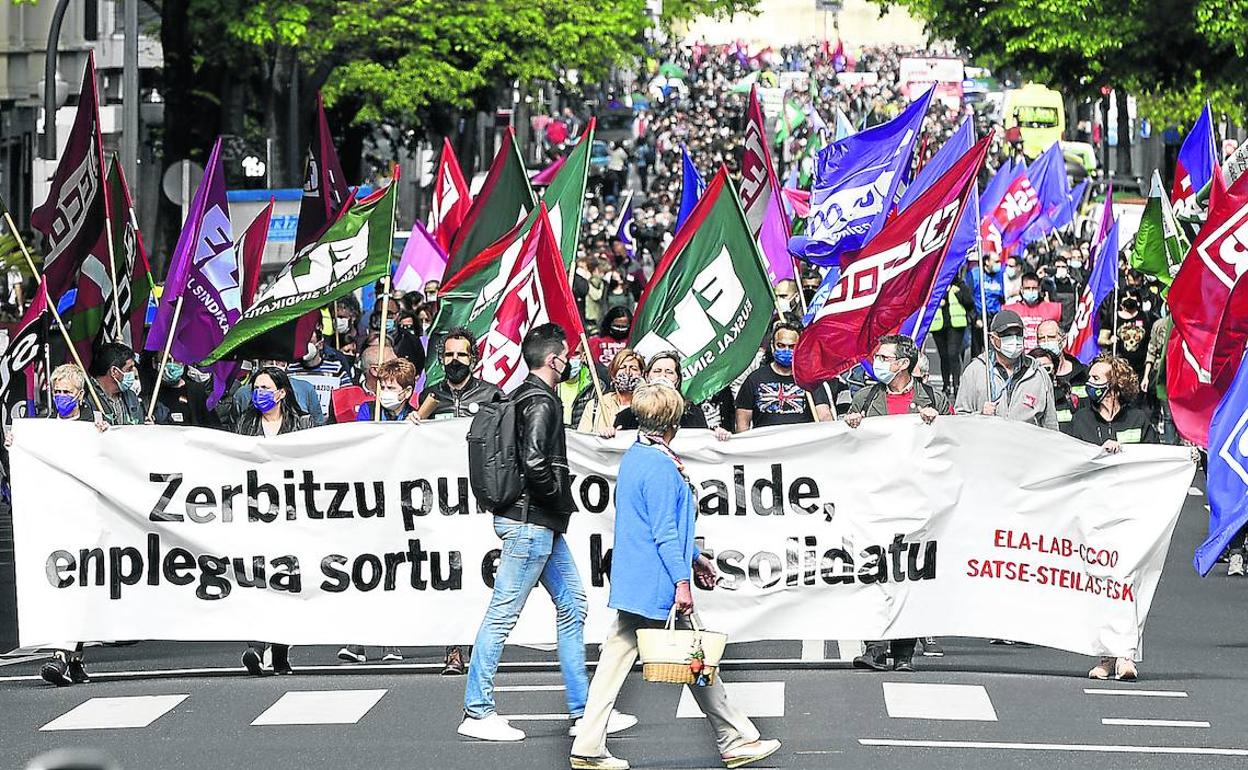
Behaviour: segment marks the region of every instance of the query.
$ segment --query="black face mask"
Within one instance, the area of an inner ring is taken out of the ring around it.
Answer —
[[[629,332],[629,328],[618,328],[613,326],[608,328],[608,335],[614,339],[619,340],[627,339]]]
[[[562,370],[558,375],[557,382],[562,383],[566,382],[571,378],[572,368],[568,360],[564,358],[564,366]]]
[[[448,381],[454,384],[461,384],[467,380],[471,372],[469,365],[458,359],[444,365],[444,370],[446,374]]]

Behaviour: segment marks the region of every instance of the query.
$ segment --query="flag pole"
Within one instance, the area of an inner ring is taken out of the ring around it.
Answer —
[[[587,337],[583,329],[580,338],[580,348],[582,352],[583,360],[583,365],[587,364],[591,375],[591,378],[599,405],[599,410],[604,397],[604,390],[597,373],[595,364],[591,358]]]
[[[67,329],[52,297],[49,294],[46,298],[48,308],[56,322],[70,353],[78,367],[83,371],[84,377],[87,376],[87,371]],[[41,276],[9,212],[5,210],[3,214],[4,221],[13,234],[27,265],[38,280]],[[104,415],[105,411],[99,396],[92,387],[88,386],[87,389],[101,417]]]
[[[384,362],[384,358],[387,336],[386,326],[391,288],[391,278],[388,271],[384,277],[381,312],[378,363]],[[374,398],[374,407],[373,422],[380,422],[381,412],[380,393],[375,393]],[[380,382],[378,382],[378,391],[380,388]]]
[[[991,379],[992,353],[990,349],[988,320],[986,306],[985,273],[982,246],[982,237],[978,226],[976,232],[976,250],[980,277],[979,282],[980,310],[985,356],[986,395],[990,401],[992,394]]]
[[[147,420],[152,421],[163,377],[163,373],[169,359],[171,348],[183,305],[184,296],[179,295],[176,304],[165,342],[147,414]]]

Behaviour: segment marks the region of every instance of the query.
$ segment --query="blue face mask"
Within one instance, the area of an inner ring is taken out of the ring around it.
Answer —
[[[181,379],[185,373],[185,365],[174,362],[170,362],[165,365],[163,375],[165,382],[171,383],[175,383]]]
[[[776,349],[773,353],[773,358],[776,364],[784,368],[790,368],[793,362],[794,350],[785,348],[783,349]]]
[[[78,406],[78,400],[76,396],[69,394],[53,394],[53,400],[56,411],[61,418],[68,418]]]
[[[1031,304],[1037,303],[1039,300],[1039,290],[1023,290],[1021,293],[1022,298],[1026,303]]]
[[[385,331],[387,334],[391,334],[395,332],[396,326],[396,322],[392,319],[387,319],[385,326]]]
[[[277,404],[277,400],[273,391],[257,389],[253,389],[251,398],[252,404],[259,412],[266,413],[273,409]]]

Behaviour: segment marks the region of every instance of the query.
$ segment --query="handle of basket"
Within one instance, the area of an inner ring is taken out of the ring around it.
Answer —
[[[669,611],[669,615],[665,627],[666,630],[674,630],[677,611],[677,609],[674,603]],[[701,632],[704,628],[701,623],[696,611],[689,614],[691,626],[693,630]]]

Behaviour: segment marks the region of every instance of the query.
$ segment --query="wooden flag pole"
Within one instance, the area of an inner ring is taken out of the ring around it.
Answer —
[[[69,351],[76,364],[83,372],[84,376],[89,378],[86,369],[50,294],[47,298],[47,306],[58,326]],[[6,224],[12,233],[27,264],[35,278],[39,279],[41,275],[34,263],[29,251],[14,222],[9,212],[4,211],[3,216]],[[99,396],[89,384],[87,389],[101,417],[103,417],[105,411]]]
[[[976,242],[976,251],[980,273],[979,286],[981,319],[985,354],[986,397],[992,402],[992,394],[991,377],[993,356],[990,346],[988,321],[986,307],[985,273],[981,237],[977,227]]]
[[[147,414],[147,420],[152,420],[155,408],[163,379],[163,373],[169,359],[171,348],[183,305],[184,297],[180,295],[177,300],[165,343],[150,402]]]
[[[381,323],[379,344],[378,365],[385,361],[384,357],[387,335],[386,327],[388,306],[391,290],[391,278],[388,271],[384,277],[381,314]],[[380,391],[380,380],[377,384],[378,393],[374,393],[374,413],[372,417],[373,422],[380,422],[381,416]]]
[[[591,375],[591,379],[594,386],[597,399],[599,403],[599,409],[601,409],[601,403],[604,397],[604,390],[597,373],[595,364],[590,356],[590,350],[587,337],[583,329],[580,338],[580,348],[582,352],[583,360],[583,365],[588,366]]]

